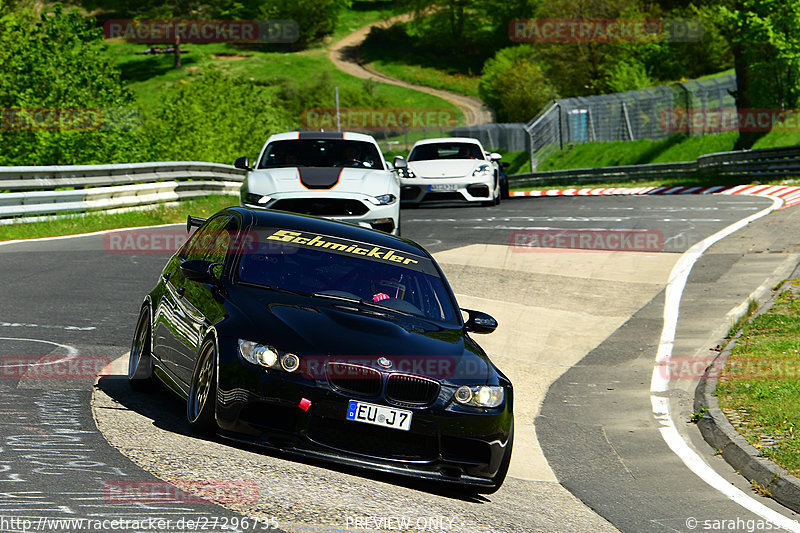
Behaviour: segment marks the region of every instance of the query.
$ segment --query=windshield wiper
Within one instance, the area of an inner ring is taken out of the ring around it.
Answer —
[[[333,294],[322,292],[312,293],[311,296],[316,297],[341,301],[345,302],[354,303],[367,307],[390,311],[400,314],[411,316],[417,316],[411,313],[378,303],[369,301],[354,295],[350,296],[339,294]]]

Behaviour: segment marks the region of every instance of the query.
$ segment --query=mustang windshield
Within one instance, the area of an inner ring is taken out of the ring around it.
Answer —
[[[361,141],[338,139],[292,139],[272,142],[268,145],[260,162],[259,168],[296,167],[300,166],[311,167],[356,167],[383,170],[384,168],[379,152],[374,144]]]
[[[347,300],[385,307],[399,312],[451,323],[457,323],[457,313],[450,295],[431,260],[425,257],[376,245],[325,235],[319,235],[292,230],[260,229],[251,234],[258,235],[258,243],[248,246],[241,259],[238,273],[239,281],[327,298]]]

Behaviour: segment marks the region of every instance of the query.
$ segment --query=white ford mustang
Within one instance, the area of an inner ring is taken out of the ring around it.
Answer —
[[[372,136],[357,133],[293,132],[271,135],[262,149],[255,167],[251,168],[248,158],[243,157],[236,160],[235,167],[250,170],[240,190],[241,204],[246,207],[272,209],[313,215],[351,223],[399,235],[399,179],[395,171],[389,170],[378,145]]]
[[[408,204],[435,201],[478,202],[484,205],[499,205],[502,196],[501,187],[500,154],[485,152],[478,139],[461,137],[427,139],[416,142],[411,149],[407,162],[398,157],[394,163],[395,168],[401,169],[401,201]]]

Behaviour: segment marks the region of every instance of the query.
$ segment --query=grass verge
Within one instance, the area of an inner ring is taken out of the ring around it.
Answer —
[[[800,278],[788,281],[769,310],[743,326],[742,333],[736,343],[721,375],[716,392],[721,407],[737,430],[753,445],[760,450],[761,455],[773,461],[794,475],[800,475],[800,410]]]
[[[151,209],[112,213],[100,212],[73,215],[36,222],[22,222],[0,225],[0,241],[56,236],[84,233],[118,228],[133,227],[185,222],[187,215],[206,217],[226,207],[239,204],[238,196],[226,195],[211,195],[204,197],[185,200],[171,204],[160,205]]]

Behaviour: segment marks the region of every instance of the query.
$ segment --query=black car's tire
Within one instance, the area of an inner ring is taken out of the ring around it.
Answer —
[[[151,351],[151,329],[150,312],[149,307],[145,305],[141,309],[134,336],[129,356],[128,373],[128,381],[131,388],[136,391],[147,391],[152,389],[154,385],[153,365]]]
[[[510,194],[508,181],[506,176],[506,178],[505,179],[501,178],[500,182],[501,196],[502,199],[506,199],[510,198]]]
[[[213,435],[217,429],[215,414],[216,392],[216,345],[212,338],[203,343],[198,356],[187,400],[187,420],[192,431],[200,435],[207,436]]]

